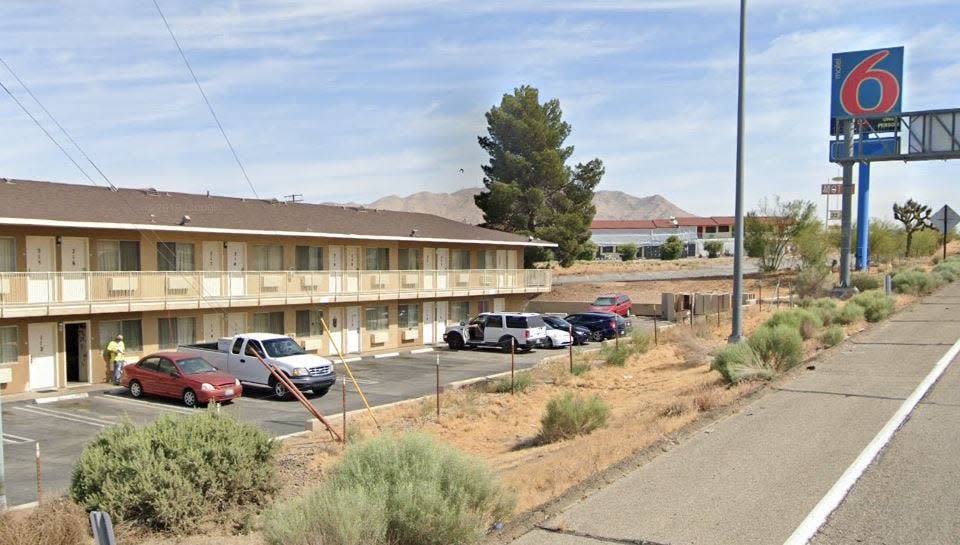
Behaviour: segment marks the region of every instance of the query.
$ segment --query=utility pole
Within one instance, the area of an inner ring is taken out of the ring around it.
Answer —
[[[6,484],[5,477],[4,454],[3,442],[2,438],[3,432],[2,419],[2,383],[0,383],[0,513],[5,512],[7,507],[6,490],[5,488]]]
[[[743,248],[744,226],[743,199],[744,114],[745,64],[746,6],[746,0],[740,0],[740,23],[739,46],[737,131],[736,160],[735,211],[734,239],[735,237],[733,283],[733,299],[731,308],[732,330],[728,341],[732,343],[740,342],[742,338],[743,270]]]

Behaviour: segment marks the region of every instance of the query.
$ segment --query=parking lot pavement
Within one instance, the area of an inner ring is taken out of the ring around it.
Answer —
[[[3,404],[3,433],[8,504],[12,506],[35,501],[37,496],[35,455],[36,443],[40,444],[44,495],[62,492],[68,488],[73,465],[87,442],[103,429],[127,419],[135,424],[145,424],[164,414],[190,414],[193,410],[183,407],[178,400],[155,398],[133,399],[124,388],[114,388],[83,399],[73,399],[39,405],[26,401]],[[484,349],[456,351],[438,347],[437,351],[378,359],[368,359],[348,364],[371,405],[377,406],[433,394],[436,386],[436,362],[439,355],[442,385],[510,371],[510,354]],[[304,430],[309,414],[295,401],[284,401],[273,398],[270,390],[245,386],[243,397],[221,407],[222,411],[246,422],[254,423],[273,436],[281,436]],[[342,408],[341,386],[339,382],[323,397],[307,397],[324,416],[340,414]],[[567,354],[566,349],[544,350],[515,355],[516,370],[529,368],[546,357]],[[362,409],[362,402],[352,383],[347,383],[347,411]],[[335,364],[336,372],[342,377],[346,374],[342,364]]]

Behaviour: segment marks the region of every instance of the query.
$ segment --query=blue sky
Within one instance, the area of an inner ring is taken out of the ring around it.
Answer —
[[[576,147],[574,161],[600,157],[608,170],[599,189],[620,190],[640,196],[660,193],[691,212],[704,215],[732,215],[735,149],[738,4],[737,0],[533,1],[330,0],[326,1],[159,1],[262,198],[302,192],[307,201],[371,201],[381,196],[479,186],[486,157],[476,140],[486,129],[484,113],[521,83],[539,88],[542,99],[557,98],[573,131],[567,142]],[[0,54],[116,185],[244,196],[252,195],[150,0],[0,1]],[[826,160],[831,52],[905,45],[904,110],[960,107],[960,10],[953,1],[752,0],[748,6],[746,202],[749,209],[765,196],[808,199],[823,207],[818,186],[840,172]],[[89,183],[4,92],[0,94],[0,177]],[[938,207],[946,201],[960,209],[956,182],[960,161],[910,164],[883,163],[873,166],[872,216],[891,217],[891,203],[912,197]],[[1,66],[0,80],[39,116],[43,114]]]

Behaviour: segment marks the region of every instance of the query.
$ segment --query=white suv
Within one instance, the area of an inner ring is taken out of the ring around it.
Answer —
[[[546,325],[540,315],[531,313],[494,312],[496,313],[482,313],[469,322],[447,327],[443,339],[453,351],[466,347],[498,347],[509,353],[512,346],[516,351],[524,352],[544,344],[547,340]]]

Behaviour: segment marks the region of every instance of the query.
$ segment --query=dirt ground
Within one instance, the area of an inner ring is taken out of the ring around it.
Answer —
[[[733,282],[729,279],[691,279],[689,280],[665,280],[630,282],[613,282],[554,285],[552,291],[539,295],[535,300],[542,301],[592,301],[599,295],[610,293],[622,293],[628,295],[634,303],[660,303],[663,292],[687,293],[731,293]],[[777,277],[765,277],[764,279],[744,278],[744,291],[761,294],[765,300],[774,298],[779,280],[779,296],[784,299],[788,298],[793,279],[792,275],[784,275]]]
[[[601,274],[631,272],[648,272],[686,270],[708,267],[732,267],[733,257],[719,257],[714,259],[704,258],[686,258],[668,261],[653,259],[643,259],[624,262],[619,260],[599,261],[578,261],[570,267],[564,268],[556,263],[551,263],[550,268],[555,276],[577,276],[591,274]]]

